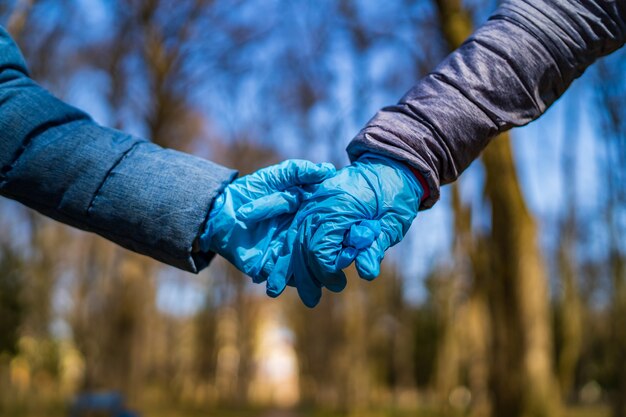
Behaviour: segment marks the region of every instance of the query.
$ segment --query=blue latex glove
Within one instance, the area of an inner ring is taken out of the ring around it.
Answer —
[[[221,255],[256,282],[263,282],[274,269],[274,265],[279,255],[291,252],[291,247],[284,247],[288,230],[303,200],[314,191],[316,184],[336,174],[334,166],[328,163],[318,164],[301,160],[290,160],[263,169],[234,181],[216,199],[211,210],[206,228],[199,240],[201,250],[206,252],[211,251]],[[286,272],[286,268],[276,271]]]
[[[346,277],[342,270],[356,260],[356,268],[362,278],[372,280],[380,273],[380,264],[387,249],[396,244],[404,237],[417,213],[423,192],[422,186],[407,166],[395,160],[374,154],[366,154],[353,164],[339,171],[337,175],[323,182],[302,206],[294,221],[288,240],[293,240],[293,252],[286,253],[284,257],[290,257],[288,272],[270,277],[267,283],[267,294],[274,297],[279,295],[288,283],[295,285],[304,304],[312,308],[320,301],[322,285],[335,292],[342,291],[346,284]]]

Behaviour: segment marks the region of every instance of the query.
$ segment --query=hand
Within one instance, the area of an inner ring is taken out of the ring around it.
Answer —
[[[372,154],[366,154],[353,164],[339,171],[337,175],[324,181],[302,206],[295,219],[288,240],[293,240],[293,251],[286,255],[291,258],[287,273],[273,275],[267,280],[267,294],[276,297],[283,291],[287,283],[295,285],[304,304],[312,308],[320,301],[322,285],[335,292],[342,291],[346,284],[346,278],[342,270],[356,260],[356,268],[362,278],[372,280],[379,274],[381,262],[387,249],[396,244],[404,237],[418,211],[421,198],[424,192],[422,186],[407,166],[395,160]]]
[[[228,185],[222,194],[217,197],[211,210],[205,231],[200,238],[200,248],[204,251],[212,251],[221,255],[256,282],[263,282],[272,271],[279,254],[290,253],[291,247],[285,247],[287,232],[301,203],[314,189],[314,185],[336,174],[335,168],[329,163],[320,164],[299,160],[289,160],[276,165],[262,169],[252,174],[241,178]]]

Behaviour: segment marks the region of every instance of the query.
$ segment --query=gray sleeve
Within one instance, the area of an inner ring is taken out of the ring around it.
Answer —
[[[480,153],[494,136],[513,127],[526,124],[540,116],[595,59],[619,49],[626,41],[626,0],[510,0],[504,2],[494,15],[463,44],[405,95],[397,105],[384,108],[375,115],[348,146],[349,157],[354,160],[365,152],[377,152],[404,161],[422,173],[430,188],[430,196],[421,208],[430,208],[439,199],[439,187],[456,179]]]
[[[18,201],[50,217],[78,228],[96,233],[124,247],[187,271],[197,272],[208,264],[213,254],[194,253],[192,247],[205,222],[214,198],[235,178],[236,172],[200,158],[160,147],[148,141],[111,129],[99,126],[84,113],[55,98],[29,78],[22,56],[6,31],[0,27],[0,194]]]

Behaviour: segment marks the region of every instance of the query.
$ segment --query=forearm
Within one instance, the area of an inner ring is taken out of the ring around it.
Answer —
[[[112,129],[99,126],[84,113],[55,98],[29,78],[19,51],[6,32],[0,28],[0,194],[19,201],[50,217],[79,228],[97,233],[127,248],[180,268],[195,272],[208,264],[209,256],[192,252],[192,244],[201,231],[214,197],[236,176],[234,171],[190,155],[161,148],[149,142]]]
[[[406,162],[423,174],[432,192],[421,207],[431,207],[439,197],[439,185],[454,181],[467,166],[475,159],[494,136],[514,126],[523,125],[539,117],[592,62],[622,46],[626,35],[626,7],[624,2],[595,0],[558,1],[554,0],[511,0],[504,3],[489,20],[458,49],[450,55],[431,73],[406,94],[397,105],[382,109],[349,145],[348,152],[353,161],[365,152],[378,152]]]

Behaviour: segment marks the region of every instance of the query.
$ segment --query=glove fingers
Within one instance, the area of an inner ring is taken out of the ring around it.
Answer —
[[[318,304],[321,297],[321,284],[312,273],[307,263],[308,259],[306,255],[304,243],[307,241],[307,231],[311,231],[311,218],[307,218],[299,227],[296,241],[293,250],[292,260],[293,264],[293,280],[299,295],[303,303],[309,307],[313,307]]]
[[[308,279],[316,281],[328,289],[333,292],[340,292],[346,287],[347,283],[346,277],[341,268],[324,268],[320,267],[320,263],[316,251],[306,250],[306,242],[313,248],[315,243],[307,240],[307,231],[315,230],[312,224],[312,217],[308,217],[302,224],[299,235],[299,243],[297,255],[302,259],[298,264],[303,266],[298,271],[299,275],[304,276],[309,276]],[[341,254],[341,246],[337,244],[337,255]],[[319,236],[319,227],[313,234]],[[321,233],[325,233],[322,229]]]
[[[363,249],[368,248],[381,233],[381,224],[379,220],[364,220],[352,226],[348,235],[346,244],[357,249]]]
[[[315,280],[319,282],[325,287],[329,290],[333,292],[340,292],[344,290],[347,284],[347,280],[345,275],[341,268],[337,268],[335,272],[327,271],[318,271],[315,263],[309,261],[308,264],[312,266],[309,271],[309,274],[312,274]],[[340,258],[341,256],[344,251],[340,252]],[[353,261],[351,259],[348,265]],[[338,257],[338,264],[340,261]],[[356,255],[356,252],[353,254]]]
[[[347,284],[347,279],[343,271],[339,270],[339,271],[333,274],[328,274],[323,277],[323,281],[319,280],[329,290],[336,293],[340,292],[344,290]]]
[[[267,280],[266,289],[266,294],[273,298],[277,297],[283,292],[287,285],[287,277],[290,276],[290,269],[291,255],[286,255],[281,257],[276,261],[270,274]]]
[[[306,236],[308,245],[304,247],[310,264],[319,276],[323,276],[326,274],[332,274],[342,269],[337,267],[337,260],[343,248],[343,244],[345,233],[349,226],[345,226],[339,223],[331,221],[327,221],[319,226],[312,236]]]
[[[296,189],[280,192],[275,192],[252,201],[240,207],[237,211],[237,217],[244,221],[256,222],[266,220],[285,214],[294,213],[299,207],[301,202],[300,193]]]
[[[313,184],[321,182],[326,179],[332,177],[336,174],[336,169],[332,164],[326,163],[316,164],[312,162],[304,160],[288,160],[276,166],[279,169],[270,168],[270,177],[273,181],[273,185],[276,189],[283,190],[295,186],[299,186]]]
[[[268,277],[266,287],[266,293],[271,297],[276,297],[282,293],[289,282],[293,277],[293,257],[298,231],[296,222],[292,221],[290,226],[284,234],[280,250],[275,257],[273,264],[269,259],[267,265],[272,269],[267,271]]]
[[[336,267],[340,270],[347,268],[356,258],[358,254],[358,249],[349,246],[342,250],[337,258]]]
[[[370,247],[375,240],[380,235],[381,229],[380,220],[364,220],[357,224],[353,224],[350,229],[343,242],[344,248],[338,256],[336,265],[338,269],[343,269],[349,266],[356,258],[359,252]]]
[[[259,221],[266,220],[279,215],[296,212],[300,205],[302,198],[302,191],[296,186],[303,186],[318,183],[335,175],[336,171],[335,167],[329,163],[315,164],[309,161],[299,160],[289,160],[275,166],[257,172],[262,175],[256,181],[265,181],[271,190],[276,192],[263,196],[244,205],[237,210],[237,214],[243,221]]]
[[[295,282],[298,294],[305,305],[310,308],[314,307],[318,304],[321,297],[321,284],[307,271],[306,266],[299,263],[301,258],[297,257],[294,261],[294,266]]]
[[[370,247],[360,252],[356,258],[356,268],[360,277],[367,280],[374,280],[380,273],[380,264],[384,258],[385,252],[389,247],[389,239],[385,233],[381,233],[378,238],[374,241]]]
[[[274,267],[274,261],[270,258],[263,266],[259,271],[255,273],[253,272],[249,272],[248,275],[252,278],[252,282],[256,284],[262,283],[267,280],[270,274]]]

